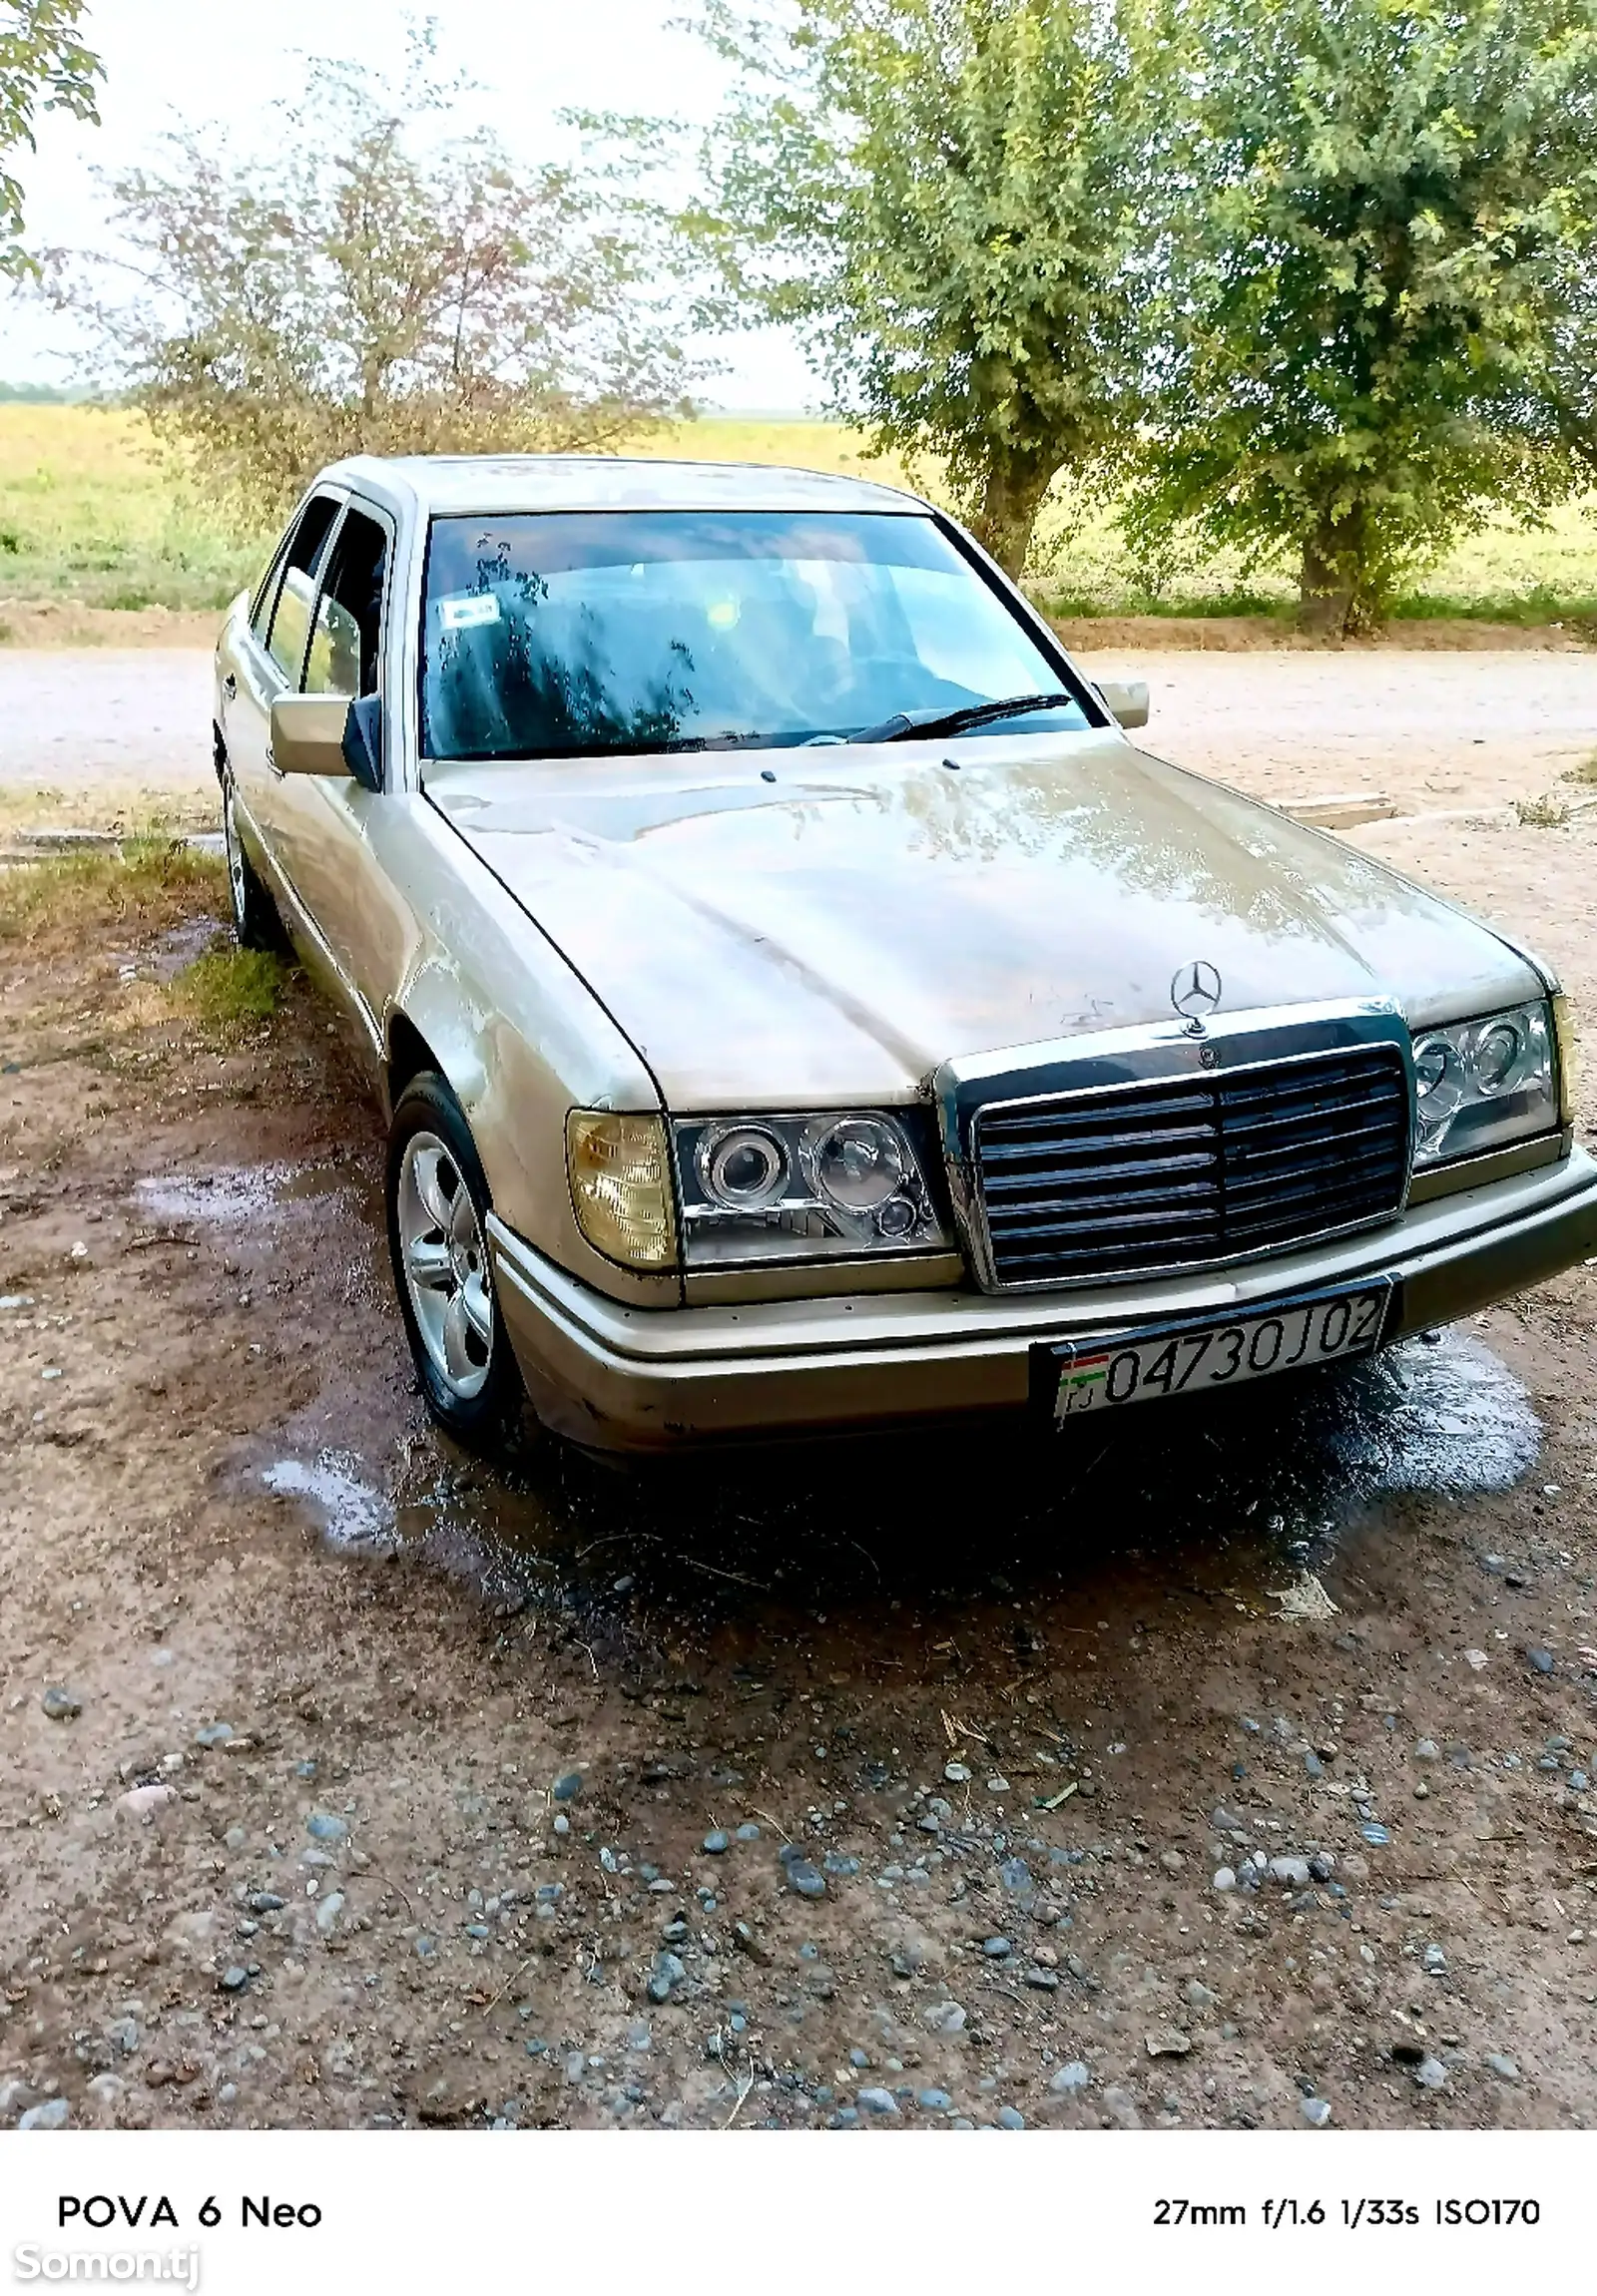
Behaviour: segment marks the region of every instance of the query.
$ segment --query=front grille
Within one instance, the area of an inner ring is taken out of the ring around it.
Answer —
[[[1183,1080],[1068,1094],[1050,1100],[985,1108],[975,1118],[974,1150],[995,1276],[1003,1286],[1122,1276],[1272,1252],[1323,1233],[1394,1215],[1403,1200],[1409,1161],[1409,1096],[1405,1066],[1396,1046],[1382,1045]]]

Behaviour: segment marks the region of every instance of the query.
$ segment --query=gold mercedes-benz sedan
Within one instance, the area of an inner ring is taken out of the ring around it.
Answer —
[[[353,459],[327,470],[306,493],[260,588],[234,605],[218,648],[215,735],[236,925],[247,943],[283,927],[350,1017],[391,1114],[385,1196],[398,1302],[428,1405],[457,1436],[492,1441],[523,1415],[606,1451],[1008,1410],[1053,1424],[1351,1358],[1481,1307],[1597,1250],[1597,1164],[1573,1143],[1566,1009],[1545,963],[1378,862],[1134,746],[1146,692],[1095,686],[968,534],[922,501],[880,486],[780,469],[580,458]]]

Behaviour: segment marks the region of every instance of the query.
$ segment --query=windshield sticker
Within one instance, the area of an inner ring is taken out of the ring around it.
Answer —
[[[438,603],[441,628],[447,631],[457,631],[496,623],[501,619],[498,599],[491,594],[470,593],[441,598]]]

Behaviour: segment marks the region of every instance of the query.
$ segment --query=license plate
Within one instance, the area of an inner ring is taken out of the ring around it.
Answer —
[[[1057,1423],[1112,1407],[1231,1387],[1278,1373],[1369,1353],[1378,1345],[1391,1292],[1389,1280],[1344,1293],[1327,1294],[1281,1303],[1261,1313],[1230,1320],[1161,1327],[1115,1340],[1063,1343],[1048,1350],[1059,1373],[1053,1416]]]

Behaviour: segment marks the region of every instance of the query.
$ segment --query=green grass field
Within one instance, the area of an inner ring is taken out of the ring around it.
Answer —
[[[97,608],[213,611],[225,605],[261,565],[266,537],[240,539],[219,531],[200,500],[174,478],[138,413],[94,405],[0,403],[0,603],[56,601]],[[1051,610],[1072,615],[1286,613],[1295,594],[1288,570],[1250,572],[1226,557],[1176,568],[1157,580],[1130,558],[1108,510],[1088,514],[1052,505],[1042,520],[1030,587]],[[1423,593],[1400,603],[1398,613],[1597,625],[1597,497],[1558,511],[1543,529],[1523,532],[1504,519],[1455,551],[1426,578]],[[844,426],[817,421],[746,420],[718,415],[656,434],[639,446],[645,454],[797,465],[905,483],[898,465],[870,459],[862,436]]]

